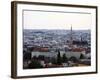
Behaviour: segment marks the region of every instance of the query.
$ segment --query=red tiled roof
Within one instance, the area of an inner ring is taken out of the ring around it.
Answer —
[[[44,52],[48,52],[49,51],[47,47],[38,47],[40,48],[37,47],[32,49],[34,50],[32,51],[37,51]]]
[[[72,51],[75,52],[81,52],[86,50],[83,48],[73,48]]]

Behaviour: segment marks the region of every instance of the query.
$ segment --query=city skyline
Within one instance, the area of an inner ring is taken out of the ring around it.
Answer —
[[[91,64],[91,35],[91,31],[89,30],[75,30],[75,31],[71,29],[69,30],[58,30],[60,29],[54,30],[35,30],[31,29],[31,30],[24,29],[23,38],[24,38],[23,47],[23,55],[24,53],[23,60],[23,69],[29,69],[42,68],[46,68],[63,67],[72,67],[77,66],[77,67],[81,65],[82,66],[90,66]],[[84,59],[86,61],[81,61]],[[29,63],[26,61],[29,60]]]

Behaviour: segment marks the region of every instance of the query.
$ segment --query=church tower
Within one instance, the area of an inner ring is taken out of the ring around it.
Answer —
[[[70,38],[69,45],[72,50],[73,47],[73,33],[72,26],[71,24],[70,36]]]

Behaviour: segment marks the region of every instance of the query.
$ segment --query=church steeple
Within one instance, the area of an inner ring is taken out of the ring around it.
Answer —
[[[72,26],[71,24],[70,36],[70,47],[72,50],[73,44],[73,33]]]

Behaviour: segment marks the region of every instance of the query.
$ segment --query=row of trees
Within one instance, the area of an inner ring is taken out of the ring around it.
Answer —
[[[61,58],[60,52],[61,51],[57,50],[58,54],[57,55],[57,63],[60,64],[62,62],[67,62],[68,60],[67,56],[65,55],[67,54],[63,54],[63,56]],[[31,55],[32,49],[30,48],[26,51],[28,52],[24,51],[23,50],[24,56],[23,54],[23,59],[24,61],[29,60],[31,60]],[[45,57],[44,55],[40,55],[38,58],[43,60]],[[80,56],[80,59],[84,59],[85,57],[82,53]],[[75,58],[73,55],[71,58],[74,57]]]
[[[34,56],[33,56],[32,60],[31,57],[30,51],[29,53],[25,53],[24,56],[24,60],[31,60],[31,61],[31,63],[27,66],[30,68],[42,68],[42,67],[39,61],[42,60],[46,61],[47,59],[47,62],[51,62],[53,64],[61,65],[63,63],[67,63],[69,61],[78,62],[78,59],[77,58],[73,56],[69,58],[65,55],[67,54],[63,54],[63,55],[62,57],[59,50],[57,51],[58,53],[56,58],[53,58],[47,57],[43,55],[39,55],[38,57]],[[80,57],[80,59],[84,59],[85,58],[83,54],[81,54]]]
[[[77,58],[73,56],[68,59],[66,55],[67,54],[63,54],[63,56],[61,58],[60,51],[58,50],[57,60],[57,64],[61,64],[63,62],[73,61],[74,62],[78,62],[78,59]],[[85,56],[82,54],[81,54],[79,59],[85,59]]]
[[[57,60],[57,64],[59,64],[59,65],[63,62],[68,62],[68,59],[64,53],[62,57],[61,57],[59,49],[58,51]]]

